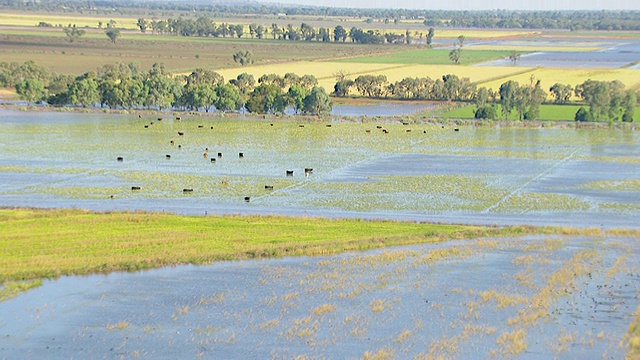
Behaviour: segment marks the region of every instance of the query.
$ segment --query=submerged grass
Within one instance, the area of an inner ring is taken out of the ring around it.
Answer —
[[[627,359],[640,359],[640,305],[636,311],[636,315],[634,321],[630,324],[627,336],[628,343],[627,354]]]
[[[24,281],[7,281],[0,285],[0,301],[3,301],[13,297],[24,291],[40,286],[43,280],[37,279],[36,280]]]

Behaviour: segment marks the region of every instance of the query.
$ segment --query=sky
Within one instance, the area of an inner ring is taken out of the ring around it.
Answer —
[[[640,10],[640,0],[635,0],[259,0],[272,3],[340,7],[365,8],[392,8],[415,9],[474,10],[492,10],[496,9],[517,10]]]

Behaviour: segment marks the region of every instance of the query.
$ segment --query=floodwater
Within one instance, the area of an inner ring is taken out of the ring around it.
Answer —
[[[463,128],[458,131],[431,125],[405,125],[390,121],[380,124],[306,123],[211,119],[157,120],[128,115],[117,115],[7,112],[0,118],[0,130],[7,135],[0,145],[0,206],[75,207],[97,210],[130,210],[167,211],[182,214],[270,214],[391,219],[505,225],[518,224],[639,228],[640,194],[637,188],[640,177],[640,136],[636,130],[606,130]],[[305,167],[314,169],[307,178],[303,175]],[[285,170],[295,171],[293,177],[285,177]],[[193,193],[183,194],[183,188],[193,188]],[[389,130],[389,135],[376,127],[383,126]],[[132,185],[141,187],[141,191],[131,191]],[[265,190],[266,185],[274,185],[274,191]]]
[[[458,241],[324,257],[225,262],[204,266],[180,266],[136,273],[64,277],[0,303],[0,359],[31,358],[297,358],[359,358],[376,355],[397,358],[440,356],[445,358],[516,357],[539,359],[592,357],[617,359],[624,356],[624,337],[640,297],[639,241],[629,237],[534,237]],[[126,115],[3,112],[0,117],[0,206],[75,207],[97,210],[134,210],[167,211],[183,214],[272,214],[393,219],[456,223],[558,225],[612,228],[639,228],[640,135],[634,130],[519,129],[462,127],[458,130],[434,125],[404,125],[389,119],[378,123],[307,123],[199,118],[157,120]],[[276,184],[273,191],[264,190],[264,184]],[[314,168],[307,178],[303,175],[305,167]],[[195,190],[190,195],[182,193],[187,186]],[[294,170],[294,177],[287,177],[284,170]]]
[[[410,115],[432,109],[437,105],[431,104],[414,104],[392,103],[377,103],[379,104],[363,105],[334,105],[331,114],[337,116],[345,116],[356,117],[360,116],[375,117],[384,117]]]
[[[629,39],[616,41],[610,40],[604,41],[600,39],[581,39],[582,44],[601,47],[603,49],[592,51],[548,51],[536,52],[522,55],[516,64],[517,66],[528,67],[580,68],[622,68],[628,66],[633,69],[638,68],[635,64],[640,58],[640,41]],[[574,44],[542,39],[527,40],[495,42],[483,42],[475,45],[500,45],[507,51],[510,45],[521,47],[528,47],[532,48],[550,46],[570,47]],[[508,59],[502,59],[478,64],[478,66],[511,66],[515,65]]]
[[[301,355],[310,358],[361,358],[366,354],[391,354],[393,358],[411,358],[430,355],[451,358],[521,357],[534,359],[561,358],[622,358],[625,348],[619,346],[640,297],[640,269],[633,259],[639,255],[639,243],[625,238],[529,238],[453,242],[320,257],[228,262],[204,266],[181,266],[142,272],[60,278],[0,304],[0,359],[32,358],[64,359],[73,358],[263,358],[290,359]]]

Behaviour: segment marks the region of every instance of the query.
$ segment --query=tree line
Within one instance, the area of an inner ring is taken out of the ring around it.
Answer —
[[[414,34],[407,30],[404,34],[388,33],[383,33],[378,30],[364,30],[354,26],[348,30],[341,25],[330,28],[320,27],[316,28],[304,22],[298,27],[291,24],[282,27],[276,23],[266,26],[254,23],[246,26],[242,24],[217,23],[212,19],[206,16],[200,16],[195,19],[181,17],[156,20],[156,19],[149,20],[139,17],[136,24],[142,33],[149,31],[153,34],[165,34],[189,37],[228,37],[265,39],[299,41],[334,42],[346,42],[348,38],[351,42],[365,44],[400,43],[411,44]],[[429,36],[433,38],[434,30],[430,29]]]
[[[226,2],[216,3],[173,1],[94,0],[68,0],[64,1],[52,0],[26,1],[22,0],[0,0],[0,6],[11,9],[57,11],[65,12],[72,11],[90,14],[95,14],[180,13],[185,14],[197,12],[213,18],[227,17],[231,15],[267,16],[272,17],[303,15],[321,17],[341,17],[360,18],[364,22],[389,22],[400,23],[404,20],[422,20],[427,27],[510,28],[586,30],[640,30],[640,11],[540,11],[488,10],[484,11],[413,9],[368,9],[314,6],[268,4],[255,2],[239,3],[230,3]]]
[[[214,71],[203,69],[196,69],[188,75],[174,75],[167,71],[163,64],[156,63],[146,72],[136,63],[125,64],[120,62],[102,66],[95,71],[76,76],[52,73],[48,68],[28,60],[24,64],[0,62],[0,87],[14,87],[20,97],[30,103],[45,102],[54,106],[107,107],[113,109],[121,108],[126,109],[143,108],[163,110],[168,108],[181,110],[204,111],[208,112],[214,109],[221,112],[246,111],[253,113],[282,113],[288,108],[292,108],[296,114],[324,115],[330,113],[332,107],[330,99],[324,88],[317,86],[317,79],[312,75],[301,76],[291,73],[281,76],[274,74],[266,74],[256,80],[253,75],[243,73],[226,83],[222,76]]]
[[[52,73],[48,68],[27,60],[24,64],[0,62],[0,87],[14,87],[21,98],[31,103],[43,101],[55,106],[71,105],[84,107],[95,106],[130,109],[137,108],[165,109],[235,111],[245,110],[254,113],[281,113],[290,107],[297,113],[320,115],[331,112],[331,102],[329,96],[313,75],[298,75],[290,73],[284,75],[266,74],[257,79],[245,72],[226,82],[221,75],[211,70],[197,69],[186,75],[173,75],[161,64],[155,64],[147,71],[142,71],[137,63],[124,64],[120,62],[102,66],[95,71],[76,76]],[[547,90],[543,89],[540,81],[532,77],[527,85],[511,80],[504,82],[497,91],[476,85],[469,80],[450,73],[437,79],[408,77],[392,83],[383,75],[361,75],[350,81],[345,74],[337,74],[333,95],[339,97],[355,95],[369,98],[468,102],[476,105],[475,117],[481,119],[509,118],[514,112],[520,120],[533,120],[539,118],[540,108],[550,94],[555,104],[569,104],[574,94],[583,105],[574,116],[576,121],[632,121],[640,93],[624,86],[619,80],[605,81],[587,80],[573,87],[568,84],[556,83]]]
[[[453,74],[449,74],[435,80],[428,77],[418,78],[408,77],[390,84],[385,75],[361,75],[353,80],[348,79],[343,75],[338,76],[332,95],[339,97],[354,95],[370,98],[470,102],[475,104],[475,119],[496,119],[502,116],[507,120],[514,112],[519,120],[533,120],[539,118],[541,105],[546,102],[547,96],[551,95],[555,104],[570,104],[573,94],[580,99],[580,103],[588,106],[588,108],[580,107],[575,116],[576,121],[617,121],[632,122],[635,109],[639,100],[640,92],[625,88],[624,84],[617,80],[608,82],[602,81],[588,80],[574,87],[568,84],[556,83],[546,91],[541,87],[541,81],[531,77],[528,84],[520,84],[516,81],[510,80],[503,83],[497,91],[483,87],[479,88],[467,78],[461,78]]]

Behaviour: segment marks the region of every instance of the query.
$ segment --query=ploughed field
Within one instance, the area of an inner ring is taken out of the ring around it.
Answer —
[[[75,114],[5,111],[0,126],[5,138],[0,147],[0,206],[78,207],[99,210],[132,210],[167,211],[191,214],[220,213],[304,215],[403,219],[488,224],[518,224],[614,227],[638,227],[637,218],[640,212],[640,149],[638,132],[632,128],[612,129],[461,127],[456,130],[454,125],[402,123],[396,120],[367,123],[315,122],[290,120],[184,116],[179,120],[165,113],[162,118],[131,115]]]

